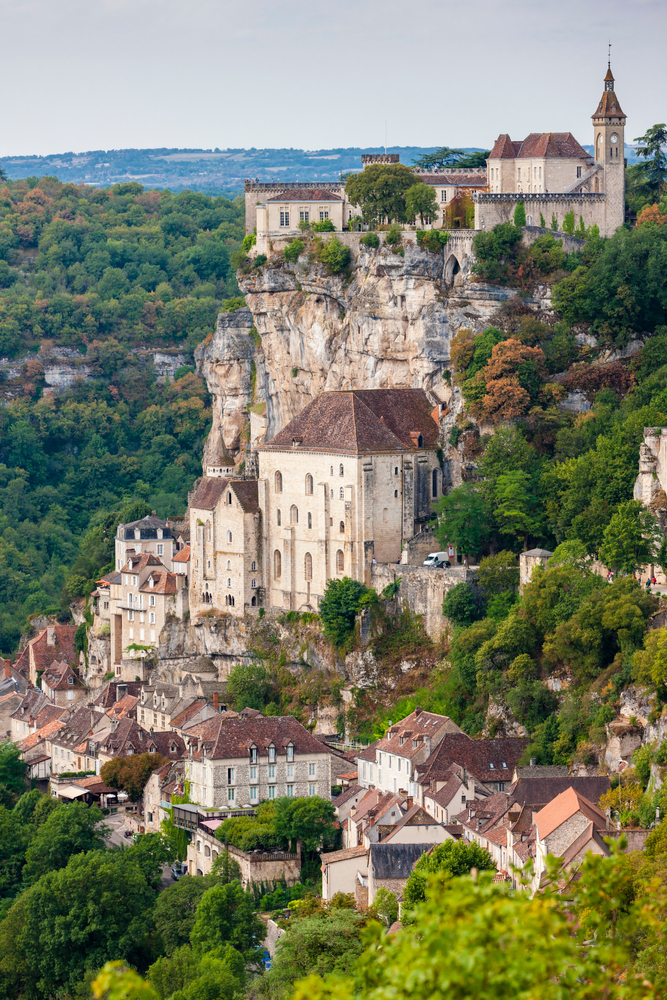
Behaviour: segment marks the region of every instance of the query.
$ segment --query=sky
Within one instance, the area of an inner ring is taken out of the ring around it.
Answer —
[[[626,141],[642,134],[652,124],[667,121],[667,61],[664,56],[667,15],[666,0],[421,0],[135,0],[0,0],[0,36],[4,42],[0,69],[0,157],[102,149],[172,147],[210,148],[289,147],[309,149],[383,145],[396,145],[489,147],[501,131],[520,139],[532,131],[571,131],[582,144],[592,142],[591,116],[602,93],[609,38],[617,94],[628,119]]]

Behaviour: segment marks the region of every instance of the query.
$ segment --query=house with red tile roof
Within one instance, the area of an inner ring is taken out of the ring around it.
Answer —
[[[41,688],[51,703],[64,708],[72,708],[75,703],[80,701],[86,696],[86,687],[77,674],[67,662],[54,661],[50,666],[45,669],[41,676]]]
[[[74,641],[76,630],[76,625],[53,624],[43,629],[33,638],[29,639],[14,666],[33,686],[37,687],[39,679],[44,671],[55,662],[64,662],[71,666],[76,665],[78,661],[78,655],[75,649]]]

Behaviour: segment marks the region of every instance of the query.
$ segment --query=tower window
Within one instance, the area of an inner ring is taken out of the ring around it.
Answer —
[[[344,476],[344,468],[343,464],[340,464],[339,469],[339,474],[340,476]]]
[[[276,522],[278,526],[281,526],[281,510],[277,508],[276,515]]]
[[[308,528],[312,528],[312,513],[308,511],[307,518],[307,526]]]
[[[312,581],[312,558],[311,553],[307,552],[304,557],[304,576],[306,581]]]
[[[281,565],[282,561],[280,552],[277,548],[274,552],[274,577],[279,580],[281,576]]]
[[[336,572],[340,573],[344,572],[344,555],[343,551],[339,549],[336,554]]]
[[[227,531],[227,543],[232,543],[232,533],[231,531]]]
[[[339,526],[339,531],[343,534],[345,530],[345,526],[344,521],[340,521]]]
[[[298,524],[298,509],[296,505],[292,505],[290,508],[290,524]]]
[[[309,474],[305,478],[305,491],[306,495],[313,495],[313,476]]]
[[[283,481],[281,472],[276,471],[274,479],[274,486],[275,492],[279,493],[283,491]]]

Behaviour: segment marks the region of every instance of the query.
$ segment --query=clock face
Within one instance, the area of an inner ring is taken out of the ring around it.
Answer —
[[[615,134],[614,133],[611,137],[611,142],[615,144],[618,142],[618,136]]]

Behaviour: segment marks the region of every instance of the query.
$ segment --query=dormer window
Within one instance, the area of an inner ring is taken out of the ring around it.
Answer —
[[[257,764],[257,746],[251,746],[249,752],[250,764]]]
[[[413,739],[412,742],[413,749],[416,749],[417,745],[417,739]]]
[[[74,678],[70,676],[69,678],[68,676],[68,685],[73,686],[74,684]]]
[[[289,744],[286,749],[286,759],[289,763],[294,761],[294,748],[292,744]]]
[[[152,576],[151,576],[149,580],[149,586],[152,590],[154,587],[154,580]]]
[[[507,767],[507,766],[506,762],[502,762],[502,766],[505,770]]]
[[[494,764],[492,763],[489,764],[490,769],[494,769]]]

